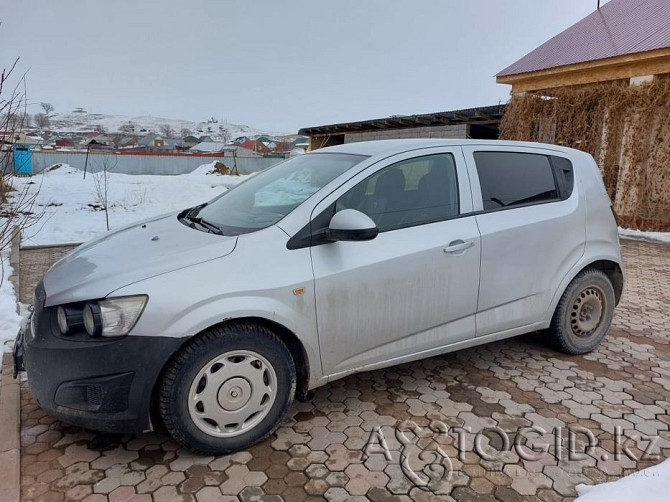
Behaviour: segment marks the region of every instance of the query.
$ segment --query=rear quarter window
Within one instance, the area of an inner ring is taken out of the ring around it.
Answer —
[[[473,153],[482,193],[483,209],[487,211],[533,204],[555,201],[564,197],[559,192],[553,167],[549,157],[545,155],[511,152],[499,152],[483,151]]]

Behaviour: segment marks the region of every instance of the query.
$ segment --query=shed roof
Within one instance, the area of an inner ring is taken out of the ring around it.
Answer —
[[[482,107],[458,110],[432,113],[415,115],[397,116],[353,122],[318,126],[301,128],[298,134],[308,136],[334,134],[367,130],[396,129],[403,129],[419,127],[468,123],[473,124],[495,124],[499,123],[506,105],[494,105]]]
[[[611,0],[610,2],[548,41],[497,74],[498,77],[538,71],[550,68],[665,48],[670,47],[670,0]]]

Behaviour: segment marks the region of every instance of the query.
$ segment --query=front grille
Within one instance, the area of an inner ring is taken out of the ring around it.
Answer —
[[[86,399],[89,405],[94,409],[99,408],[102,403],[102,387],[99,385],[86,385]]]

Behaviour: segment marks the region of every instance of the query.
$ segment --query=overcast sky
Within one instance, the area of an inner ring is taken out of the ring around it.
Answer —
[[[406,114],[424,113],[495,104],[507,101],[510,87],[496,84],[493,75],[594,10],[598,0],[346,0],[342,1],[120,0],[0,0],[0,66],[7,66],[20,55],[20,72],[27,71],[27,90],[30,103],[51,102],[59,113],[82,107],[90,113],[156,116],[200,121],[210,116],[267,130],[294,132],[301,127]]]

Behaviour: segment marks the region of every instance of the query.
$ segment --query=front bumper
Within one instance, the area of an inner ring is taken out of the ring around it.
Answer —
[[[135,433],[151,430],[150,404],[154,387],[164,365],[181,344],[184,339],[162,337],[128,336],[105,339],[68,339],[60,335],[57,328],[54,309],[45,309],[37,305],[29,321],[22,324],[14,348],[15,373],[26,368],[31,393],[47,413],[71,424],[94,430],[118,433]]]

